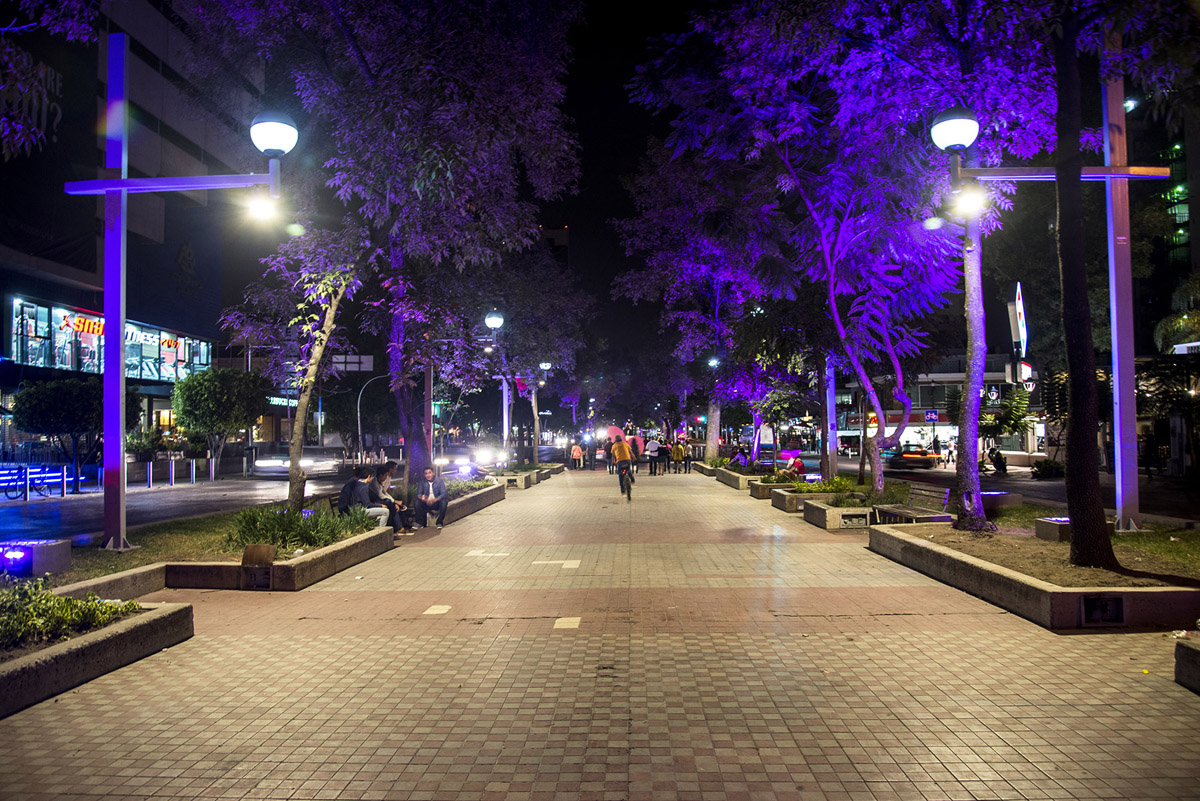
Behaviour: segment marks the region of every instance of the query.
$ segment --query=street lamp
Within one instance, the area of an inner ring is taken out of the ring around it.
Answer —
[[[64,190],[69,195],[104,195],[104,311],[109,346],[103,350],[103,439],[104,533],[103,548],[121,551],[131,548],[126,538],[125,471],[125,393],[124,336],[126,321],[126,229],[127,195],[132,192],[188,191],[268,185],[273,198],[280,195],[280,173],[279,158],[295,146],[298,135],[291,120],[280,114],[261,114],[252,124],[251,139],[269,158],[269,171],[265,174],[130,178],[128,172],[129,115],[128,108],[128,35],[118,32],[108,36],[106,87],[105,168],[116,173],[118,177],[65,183]]]
[[[1127,164],[1123,77],[1119,76],[1103,84],[1104,167],[1083,167],[1080,180],[1105,181],[1107,201],[1110,307],[1113,367],[1113,398],[1115,439],[1117,530],[1124,530],[1140,526],[1137,475],[1135,391],[1133,364],[1132,300],[1128,180],[1170,178],[1169,167],[1132,167]],[[962,168],[960,152],[973,144],[980,128],[973,113],[959,105],[936,115],[929,131],[936,146],[952,153],[951,178],[956,192],[963,178],[985,181],[1057,180],[1055,167]],[[967,216],[966,249],[972,258],[963,260],[967,295],[982,291],[979,270],[979,220]],[[1106,50],[1119,52],[1120,44],[1119,37],[1106,43]],[[960,441],[960,457],[974,458],[973,454],[963,453]]]
[[[505,320],[504,316],[496,309],[494,308],[489,312],[488,312],[484,319],[485,324],[489,329],[494,331],[500,329],[503,325]]]
[[[715,368],[719,366],[721,361],[716,356],[709,358],[707,363],[710,368]]]
[[[386,374],[385,375],[375,376],[364,383],[358,394],[356,409],[358,444],[360,459],[360,463],[364,461],[363,456],[365,452],[363,440],[361,417],[361,400],[363,392],[368,385],[374,381],[388,377]]]

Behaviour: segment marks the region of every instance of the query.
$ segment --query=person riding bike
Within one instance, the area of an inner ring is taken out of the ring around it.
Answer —
[[[615,463],[617,472],[620,490],[624,492],[623,476],[628,475],[628,481],[633,482],[632,468],[632,451],[629,445],[619,433],[615,441],[612,446],[612,459]]]

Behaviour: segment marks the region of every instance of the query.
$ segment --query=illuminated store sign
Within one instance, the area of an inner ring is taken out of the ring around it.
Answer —
[[[83,310],[49,306],[16,297],[13,302],[12,320],[11,359],[22,364],[98,374],[102,369],[106,327],[103,317]],[[175,381],[211,367],[211,343],[157,328],[130,322],[126,324],[124,334],[126,374],[128,378],[168,381]]]

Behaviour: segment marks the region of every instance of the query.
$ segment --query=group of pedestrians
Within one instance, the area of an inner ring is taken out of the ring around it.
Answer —
[[[649,468],[649,475],[665,475],[672,472],[677,473],[691,473],[692,456],[691,451],[684,439],[680,438],[673,442],[666,441],[662,442],[652,438],[646,444],[645,453]]]
[[[424,478],[418,482],[416,508],[412,510],[401,500],[393,497],[389,487],[399,465],[393,460],[374,467],[367,465],[357,467],[349,481],[344,484],[339,494],[338,513],[345,514],[353,507],[361,507],[382,526],[388,525],[398,532],[407,533],[427,525],[429,514],[437,513],[436,528],[441,530],[444,526],[448,503],[447,491],[444,479],[435,475],[433,467],[424,468]]]

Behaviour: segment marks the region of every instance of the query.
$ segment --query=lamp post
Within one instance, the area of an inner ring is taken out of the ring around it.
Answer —
[[[509,420],[510,410],[510,393],[507,377],[502,373],[495,377],[500,381],[502,397],[501,422],[502,428],[501,447],[504,452],[504,460],[507,461],[507,449],[510,424]],[[485,315],[484,322],[487,328],[492,331],[492,349],[494,349],[498,333],[504,323],[504,315],[494,308]],[[485,352],[489,352],[486,348]]]
[[[126,217],[128,193],[202,190],[269,185],[272,198],[280,196],[280,158],[295,146],[298,135],[295,125],[284,114],[262,113],[251,124],[250,135],[253,142],[270,160],[267,174],[134,178],[128,176],[128,46],[126,34],[110,34],[108,38],[105,137],[105,167],[120,177],[65,183],[64,192],[73,195],[104,195],[104,301],[105,325],[108,333],[103,362],[103,398],[104,548],[121,551],[131,549],[126,537],[125,472],[125,392],[124,339],[126,319]]]
[[[363,456],[365,452],[363,439],[361,419],[361,400],[363,392],[368,385],[374,381],[388,377],[387,374],[373,377],[363,384],[358,395],[356,406],[358,444],[360,459],[361,463],[363,460]]]
[[[1082,167],[1081,180],[1104,181],[1106,185],[1111,333],[1112,340],[1115,449],[1116,529],[1122,530],[1136,529],[1140,524],[1138,489],[1134,366],[1133,359],[1132,301],[1128,181],[1132,179],[1160,179],[1169,177],[1169,168],[1127,166],[1123,78],[1118,77],[1103,84],[1105,167]],[[965,150],[973,144],[978,132],[978,123],[970,112],[960,105],[935,117],[930,133],[937,145],[954,153],[951,166],[952,179],[957,186],[963,178],[984,181],[1056,180],[1056,168],[981,168],[975,163],[964,169],[957,151]],[[972,228],[968,217],[967,247],[977,265],[979,258],[977,217]],[[978,446],[960,435],[959,465],[975,463],[966,461],[978,455],[966,453],[964,445],[974,449]],[[968,391],[964,393],[965,403],[973,403],[975,393]],[[981,386],[983,353],[979,357]],[[968,283],[968,305],[972,299]],[[969,419],[964,408],[963,423]],[[972,419],[978,420],[977,408]],[[968,372],[973,367],[969,357]]]
[[[540,456],[539,452],[541,432],[540,412],[538,406],[538,389],[546,384],[546,375],[553,365],[547,361],[541,361],[538,366],[541,371],[541,376],[531,391],[531,404],[533,415],[533,464],[540,464]]]

